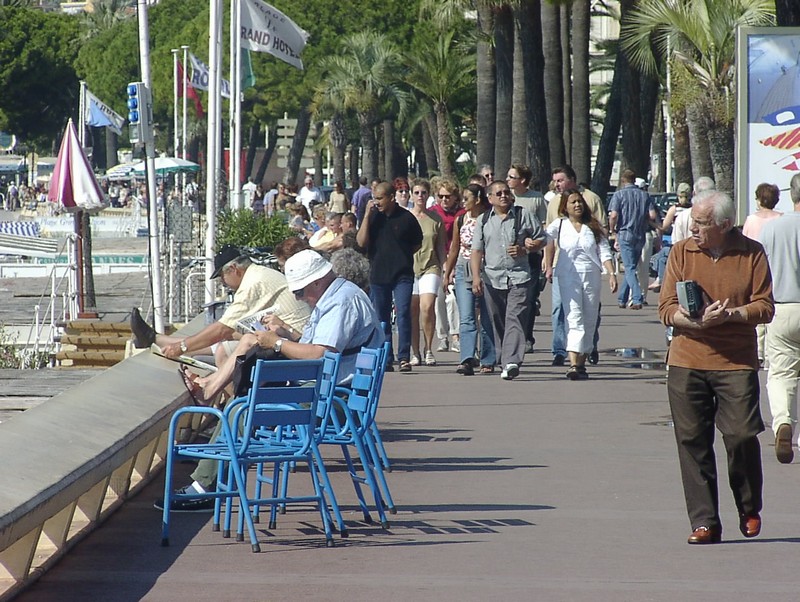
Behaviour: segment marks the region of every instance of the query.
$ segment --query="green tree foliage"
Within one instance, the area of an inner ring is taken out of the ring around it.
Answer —
[[[47,149],[60,136],[68,117],[76,113],[79,87],[77,75],[73,66],[79,46],[79,22],[75,17],[25,8],[0,7],[0,91],[0,130],[12,132],[32,147]]]

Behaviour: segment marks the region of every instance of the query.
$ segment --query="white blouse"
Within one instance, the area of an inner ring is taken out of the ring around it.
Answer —
[[[568,218],[560,218],[550,223],[546,230],[548,242],[555,241],[559,249],[559,257],[554,270],[556,276],[565,275],[568,271],[589,272],[603,269],[603,263],[612,259],[612,253],[607,238],[603,237],[597,243],[594,233],[588,225],[582,224],[580,231],[576,231]]]

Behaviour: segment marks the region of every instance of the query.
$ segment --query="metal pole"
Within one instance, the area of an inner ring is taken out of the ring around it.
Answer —
[[[179,155],[179,126],[178,103],[179,90],[178,57],[179,49],[171,49],[173,57],[173,141],[173,156],[178,157]]]
[[[187,134],[187,104],[188,84],[187,67],[188,53],[189,45],[182,45],[181,48],[183,51],[183,63],[182,100],[182,128],[181,151],[181,158],[187,160],[186,148]],[[185,172],[181,174],[181,197],[183,206],[187,204],[186,193],[185,194],[187,175]]]
[[[206,220],[207,226],[205,246],[206,262],[205,303],[213,302],[215,289],[211,277],[213,270],[213,264],[216,221],[216,201],[220,146],[220,58],[222,38],[221,18],[222,12],[222,0],[210,0],[209,35],[209,86],[207,162],[206,171]]]
[[[156,205],[156,177],[154,161],[155,153],[151,121],[148,116],[146,140],[144,146],[147,178],[150,255],[151,280],[155,329],[159,332],[164,332],[164,310],[161,265],[160,256],[158,213]],[[141,80],[150,91],[152,91],[152,83],[150,67],[148,8],[147,0],[137,0],[138,21]],[[147,114],[152,115],[152,107],[146,107]]]
[[[234,108],[234,135],[231,145],[234,158],[234,168],[233,172],[234,182],[234,194],[237,200],[237,208],[244,208],[244,199],[242,191],[242,180],[241,151],[242,147],[241,134],[241,49],[239,34],[241,27],[241,0],[231,0],[231,10],[235,16],[233,29],[231,35],[234,54],[231,58],[235,67],[234,76],[231,80],[231,102]]]

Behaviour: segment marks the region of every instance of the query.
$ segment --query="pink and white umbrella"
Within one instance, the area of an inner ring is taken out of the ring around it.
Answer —
[[[67,126],[62,141],[48,191],[48,200],[60,203],[68,211],[101,209],[104,205],[104,195],[80,144],[75,126],[70,118]]]

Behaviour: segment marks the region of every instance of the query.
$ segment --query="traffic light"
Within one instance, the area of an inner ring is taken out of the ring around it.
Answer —
[[[128,84],[127,89],[128,101],[127,99],[129,128],[129,138],[132,143],[138,143],[142,144],[150,141],[152,108],[149,91],[144,82],[133,82]]]

